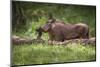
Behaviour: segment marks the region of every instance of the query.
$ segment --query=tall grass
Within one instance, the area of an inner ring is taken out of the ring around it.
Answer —
[[[72,62],[87,61],[92,61],[96,60],[95,55],[96,55],[95,52],[95,47],[91,46],[83,46],[79,44],[69,44],[65,46],[61,45],[52,45],[44,44],[46,45],[40,44],[32,44],[30,45],[25,44],[21,45],[17,45],[15,46],[14,44],[13,51],[13,56],[12,54],[13,60],[13,65],[17,65],[30,64],[40,64],[55,63],[68,62]]]

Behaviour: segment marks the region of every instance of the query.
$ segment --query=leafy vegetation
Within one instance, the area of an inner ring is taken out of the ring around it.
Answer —
[[[58,4],[40,3],[33,2],[29,2],[13,1],[12,4],[12,34],[17,35],[21,37],[27,37],[36,38],[37,33],[36,35],[35,29],[44,24],[45,24],[48,19],[48,15],[51,14],[57,19],[60,20],[64,21],[66,23],[71,23],[73,24],[81,22],[81,21],[85,23],[89,26],[90,37],[94,37],[96,32],[95,33],[96,15],[96,7],[94,6],[88,6],[76,5]],[[60,45],[49,45],[47,42],[48,38],[48,34],[46,33],[44,33],[42,37],[45,41],[46,39],[46,43],[44,43],[34,44],[36,43],[30,44],[14,45],[13,43],[12,48],[12,59],[13,65],[33,64],[37,64],[52,63],[72,62],[83,61],[91,61],[96,60],[95,47],[93,46],[84,46],[81,44],[67,44],[66,46]]]

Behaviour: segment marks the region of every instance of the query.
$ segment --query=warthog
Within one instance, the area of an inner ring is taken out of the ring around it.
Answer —
[[[87,25],[83,23],[73,24],[65,24],[65,23],[61,21],[57,21],[54,19],[50,19],[45,23],[47,24],[45,24],[39,28],[37,30],[38,33],[39,31],[38,36],[39,37],[41,37],[42,33],[43,32],[47,32],[49,35],[49,40],[54,41],[62,41],[60,42],[71,39],[75,39],[80,38],[87,39],[89,37],[88,33],[89,35],[89,30]]]

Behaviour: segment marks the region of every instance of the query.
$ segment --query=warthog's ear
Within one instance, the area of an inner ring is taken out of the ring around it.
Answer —
[[[56,20],[51,13],[50,15],[49,13],[48,22],[53,23],[56,21]]]
[[[53,19],[53,15],[50,13],[48,17],[48,20]]]
[[[52,20],[51,18],[51,23],[53,23],[57,20],[53,18]]]
[[[57,19],[49,19],[47,23],[54,23],[56,20]]]

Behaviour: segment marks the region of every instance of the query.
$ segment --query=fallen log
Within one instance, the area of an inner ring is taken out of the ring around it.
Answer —
[[[39,43],[43,43],[45,41],[42,39],[36,39],[26,38],[22,38],[18,36],[12,36],[12,44],[18,44],[16,45],[26,44]]]
[[[61,45],[65,45],[71,43],[78,43],[86,45],[96,45],[96,41],[95,37],[91,37],[93,38],[85,39],[74,39],[68,40],[61,42],[53,41],[49,41],[48,43],[53,45],[56,44]]]
[[[81,43],[85,45],[89,44],[92,45],[96,45],[96,41],[95,37],[91,37],[93,38],[85,39],[75,39],[67,40],[62,42],[52,41],[48,41],[48,44],[56,45],[54,44],[62,45],[66,45],[70,43]],[[27,44],[38,43],[42,43],[46,42],[46,41],[40,38],[41,39],[35,38],[37,39],[26,38],[22,38],[18,36],[12,36],[12,43],[15,44],[19,45],[20,44]]]

